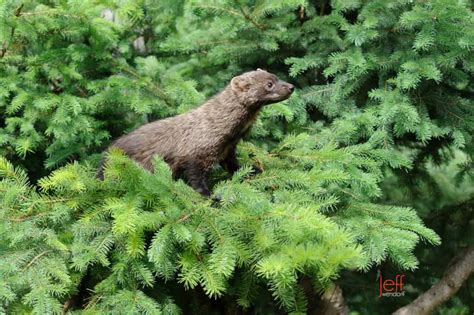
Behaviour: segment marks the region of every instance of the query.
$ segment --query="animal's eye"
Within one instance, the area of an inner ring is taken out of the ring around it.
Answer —
[[[273,82],[269,81],[268,83],[267,81],[267,86],[268,88],[272,88],[273,86]]]

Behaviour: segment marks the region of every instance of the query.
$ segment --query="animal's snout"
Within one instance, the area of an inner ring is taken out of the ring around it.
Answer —
[[[288,89],[291,94],[293,92],[295,88],[294,85],[288,83],[287,86]]]

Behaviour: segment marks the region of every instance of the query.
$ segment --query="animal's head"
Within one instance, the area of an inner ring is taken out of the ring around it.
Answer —
[[[294,85],[278,79],[275,75],[264,70],[258,69],[255,71],[251,71],[235,77],[231,81],[231,88],[244,103],[249,106],[256,105],[264,105],[279,102],[289,98],[294,90]]]

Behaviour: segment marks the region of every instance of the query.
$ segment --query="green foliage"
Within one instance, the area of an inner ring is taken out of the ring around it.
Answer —
[[[8,245],[0,271],[9,286],[4,298],[6,305],[19,303],[16,297],[19,292],[28,292],[21,301],[39,313],[59,312],[60,302],[70,295],[73,275],[84,275],[87,269],[101,266],[108,271],[100,273],[100,280],[96,285],[90,310],[117,310],[131,307],[130,312],[152,312],[165,307],[141,292],[148,287],[156,287],[156,277],[184,284],[189,290],[201,285],[210,298],[224,295],[233,275],[241,270],[254,273],[253,280],[267,285],[275,298],[285,309],[301,311],[295,303],[299,296],[298,273],[311,275],[323,289],[343,268],[364,269],[388,256],[403,267],[412,268],[417,265],[412,250],[420,237],[437,244],[440,239],[430,230],[425,228],[414,212],[408,209],[390,209],[390,213],[364,216],[352,214],[358,207],[381,213],[384,209],[372,204],[356,204],[355,200],[367,199],[364,191],[372,189],[375,180],[363,176],[359,168],[376,162],[368,157],[360,158],[366,152],[357,146],[344,148],[326,147],[311,151],[312,138],[306,135],[290,136],[272,151],[266,152],[249,144],[257,162],[269,171],[252,178],[247,176],[251,168],[244,168],[227,181],[219,183],[215,190],[222,195],[221,205],[217,207],[201,197],[182,181],[173,181],[168,166],[158,159],[153,175],[118,152],[113,152],[105,171],[105,181],[94,180],[94,170],[76,163],[60,169],[39,181],[40,195],[27,183],[23,171],[15,170],[9,162],[2,160],[2,205],[2,241]],[[251,303],[246,295],[236,295],[240,305],[247,306]],[[233,279],[238,287],[250,286],[244,279]],[[370,230],[370,226],[377,226],[388,225],[378,229],[384,236]],[[377,249],[370,245],[377,239]],[[345,192],[353,186],[352,193]],[[279,171],[270,171],[278,166]]]
[[[131,57],[131,42],[126,31],[129,24],[118,25],[100,18],[100,13],[106,6],[96,5],[96,1],[73,1],[51,6],[40,4],[35,1],[6,1],[1,4],[2,20],[0,39],[5,50],[0,61],[0,107],[2,112],[1,145],[0,151],[4,156],[21,159],[21,164],[40,175],[45,173],[32,168],[50,168],[71,159],[83,159],[103,146],[113,132],[114,136],[147,120],[146,114],[166,116],[177,112],[169,105],[179,103],[185,108],[202,100],[202,96],[195,90],[193,82],[175,75],[173,70],[165,66],[166,62],[157,60],[154,56],[136,57],[131,65],[127,58]],[[134,11],[128,11],[126,6],[119,11],[133,19]],[[41,152],[44,160],[39,159],[31,152]]]
[[[411,273],[420,265],[427,266],[439,252],[432,249],[442,241],[448,255],[471,239],[463,233],[449,233],[472,219],[473,89],[473,15],[467,2],[450,0],[412,1],[399,0],[381,1],[155,1],[33,1],[6,0],[0,3],[0,155],[0,283],[0,313],[60,313],[68,306],[79,313],[175,314],[219,311],[209,305],[209,300],[218,299],[228,306],[267,314],[280,311],[303,313],[314,307],[302,279],[309,278],[315,292],[322,292],[337,281],[344,287],[343,273],[374,279],[372,270],[389,265]],[[231,179],[218,167],[213,174],[213,192],[222,199],[218,202],[202,198],[182,181],[174,181],[166,164],[157,157],[154,174],[146,171],[117,151],[112,152],[102,182],[94,178],[99,153],[115,138],[143,123],[189,110],[222,88],[235,75],[260,66],[296,84],[297,90],[289,100],[263,108],[248,138],[238,145],[238,156],[243,166]],[[377,305],[349,289],[349,305],[367,313],[381,312]],[[430,286],[433,275],[423,274],[413,292]],[[453,221],[433,222],[439,212],[443,216],[452,213]],[[463,310],[466,298],[456,300],[456,307]],[[264,170],[252,176],[252,164]],[[423,217],[436,232],[424,226]],[[424,251],[415,252],[418,243]],[[182,301],[185,295],[194,302]]]

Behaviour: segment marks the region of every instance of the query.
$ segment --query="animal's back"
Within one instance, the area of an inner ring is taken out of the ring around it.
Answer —
[[[184,167],[191,161],[202,161],[204,168],[207,159],[212,159],[217,153],[215,148],[220,139],[218,135],[212,134],[213,130],[209,128],[209,124],[202,109],[196,108],[195,110],[172,117],[155,121],[144,125],[124,136],[116,140],[111,146],[121,148],[128,155],[149,170],[153,168],[152,164],[154,155],[160,155],[170,166],[173,172],[178,172],[180,168]]]
[[[166,160],[171,158],[170,156],[173,152],[172,148],[175,147],[176,142],[180,142],[181,132],[172,122],[176,117],[171,117],[169,118],[160,120],[149,123],[142,126],[126,135],[121,137],[111,144],[112,147],[116,147],[121,149],[129,156],[138,162],[146,168],[150,170],[152,169],[152,160],[153,156],[158,154]]]

